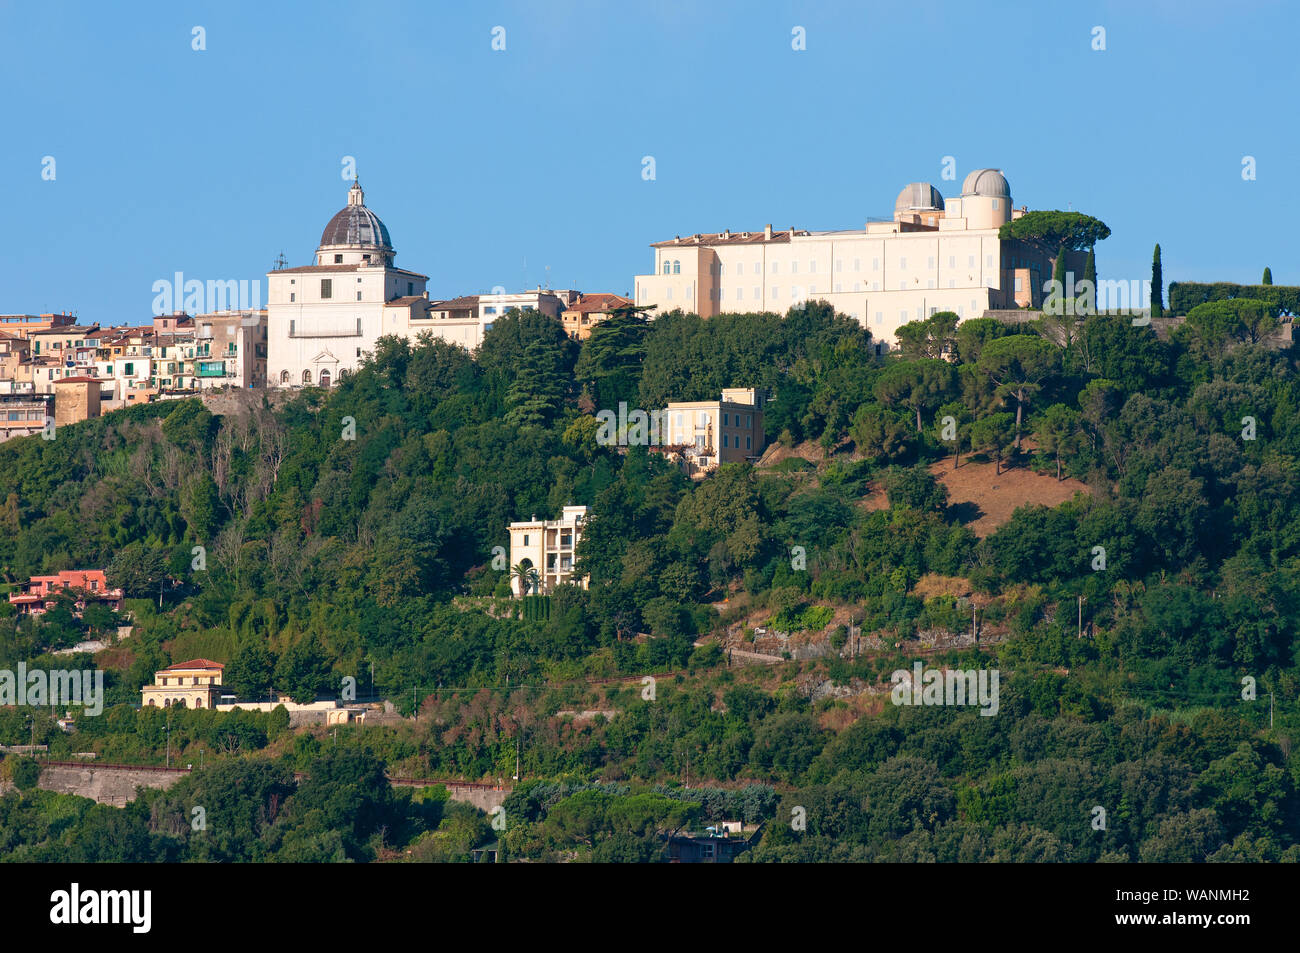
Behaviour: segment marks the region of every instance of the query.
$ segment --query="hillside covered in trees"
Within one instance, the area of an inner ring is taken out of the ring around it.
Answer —
[[[736,816],[765,826],[748,860],[1300,860],[1296,631],[1300,630],[1300,390],[1296,353],[1260,344],[1277,311],[1266,302],[1237,299],[1201,304],[1167,342],[1123,316],[1041,327],[940,314],[901,329],[901,353],[876,357],[868,330],[816,303],[776,314],[620,316],[598,326],[580,346],[552,318],[517,311],[493,325],[476,357],[443,342],[385,339],[366,367],[331,390],[305,389],[281,405],[215,418],[196,400],[146,405],[0,446],[0,569],[11,584],[61,569],[103,567],[127,593],[134,633],[98,656],[49,656],[117,624],[102,613],[0,618],[0,667],[96,665],[106,670],[110,707],[70,736],[19,709],[0,709],[0,744],[47,740],[55,753],[94,750],[107,760],[152,762],[209,751],[209,767],[182,783],[219,792],[241,832],[216,850],[176,821],[185,791],[155,792],[123,812],[26,789],[0,798],[0,838],[27,859],[68,857],[85,832],[111,828],[137,859],[457,859],[496,834],[481,817],[389,794],[382,770],[410,777],[510,778],[518,757],[524,780],[506,801],[505,853],[548,859],[655,860],[666,831]],[[715,398],[724,386],[765,389],[768,442],[819,447],[817,464],[730,465],[696,484],[651,449],[600,445],[595,411]],[[241,694],[336,692],[345,675],[421,717],[396,725],[295,732],[269,714],[134,710],[155,669],[198,656],[227,662],[226,683]],[[510,568],[494,557],[510,521],[556,513],[569,502],[592,508],[578,556],[591,588],[561,587],[538,618],[506,611]],[[934,464],[1032,470],[1087,487],[1059,507],[1026,505],[981,539],[931,471]],[[891,705],[889,672],[925,664],[1001,671],[997,716],[966,708]],[[823,639],[831,652],[769,666],[728,664],[723,641],[758,618]],[[969,630],[973,600],[989,638],[946,651],[922,652],[923,635]],[[846,609],[876,649],[852,652],[831,618]],[[339,771],[366,811],[343,811],[321,786]],[[659,690],[647,700],[637,676],[656,675]],[[883,489],[888,506],[863,505]]]

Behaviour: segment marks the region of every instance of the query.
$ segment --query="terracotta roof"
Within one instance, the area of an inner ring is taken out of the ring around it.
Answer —
[[[683,237],[679,236],[672,240],[651,243],[651,247],[663,247],[738,244],[761,244],[766,242],[779,243],[788,243],[792,234],[792,230],[773,231],[771,239],[765,239],[764,229],[753,232],[704,233]]]
[[[470,295],[430,303],[433,310],[456,310],[477,307],[479,300],[479,295]]]
[[[63,325],[49,328],[38,329],[34,329],[28,332],[29,335],[56,335],[93,333],[100,330],[98,325],[83,326],[75,325]]]
[[[224,669],[224,664],[216,662],[206,659],[200,658],[181,663],[174,664],[161,671],[187,670],[220,670]]]
[[[633,300],[615,294],[607,293],[594,293],[592,294],[583,294],[579,300],[569,305],[565,310],[583,313],[604,312],[618,308],[630,306],[634,304]]]
[[[74,376],[56,379],[52,382],[56,385],[62,383],[99,383],[108,381],[88,376]]]
[[[408,296],[400,297],[385,303],[385,307],[400,307],[405,308],[416,302],[424,302],[425,298],[421,295],[416,296]]]

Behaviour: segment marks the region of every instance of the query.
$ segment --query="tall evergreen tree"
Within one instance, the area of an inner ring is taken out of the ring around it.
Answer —
[[[1095,306],[1096,298],[1096,283],[1095,250],[1090,247],[1086,260],[1083,276],[1083,280],[1089,282],[1090,286],[1093,290],[1093,301]],[[1076,303],[1075,314],[1084,314],[1085,312],[1082,306],[1087,296],[1081,295]]]
[[[1163,284],[1160,245],[1155,244],[1152,267],[1151,292],[1151,301],[1150,308],[1152,317],[1163,317]]]
[[[1273,281],[1270,267],[1265,267],[1261,283],[1263,285],[1272,286]]]

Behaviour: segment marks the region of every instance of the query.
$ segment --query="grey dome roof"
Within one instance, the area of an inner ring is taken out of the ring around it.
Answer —
[[[359,186],[355,184],[349,192],[349,204],[332,217],[322,233],[320,246],[344,245],[373,247],[392,251],[392,245],[387,228],[375,214],[363,204],[364,196]]]
[[[979,169],[970,173],[963,182],[962,195],[977,195],[1010,199],[1011,195],[1008,182],[1000,170],[992,169]]]
[[[899,194],[895,203],[895,212],[911,209],[932,209],[941,210],[945,207],[943,197],[934,186],[926,182],[915,182],[907,185]]]

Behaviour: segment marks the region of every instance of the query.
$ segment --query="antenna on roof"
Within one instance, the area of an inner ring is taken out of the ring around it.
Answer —
[[[288,264],[282,250],[279,255],[275,260],[273,270],[281,270]]]

